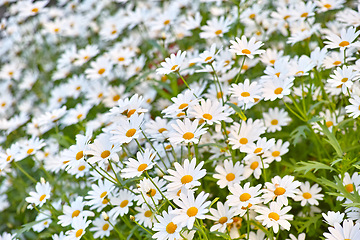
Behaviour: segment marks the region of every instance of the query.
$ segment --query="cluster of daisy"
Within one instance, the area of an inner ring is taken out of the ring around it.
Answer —
[[[360,29],[360,3],[355,1],[333,0],[278,0],[236,0],[232,1],[210,0],[135,1],[119,0],[64,0],[58,1],[9,0],[0,2],[6,11],[0,21],[0,184],[0,239],[37,239],[49,237],[55,240],[95,239],[99,238],[179,240],[186,239],[245,239],[249,240],[282,239],[299,240],[324,238],[328,240],[360,239],[360,180],[358,160],[360,101]]]

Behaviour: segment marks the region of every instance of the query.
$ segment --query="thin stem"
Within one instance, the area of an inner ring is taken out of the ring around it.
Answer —
[[[121,240],[122,239],[126,239],[123,235],[115,226],[116,225],[114,225],[109,221],[108,220],[109,224],[113,227],[113,230],[114,228]]]
[[[264,182],[267,182],[266,173],[264,165],[264,162],[262,156],[260,156],[261,162],[262,162],[263,174]]]
[[[241,72],[242,69],[245,61],[246,56],[244,56],[243,59],[240,69],[235,81],[235,84],[237,84],[240,78]]]
[[[37,181],[22,168],[17,162],[13,161],[14,166],[16,167],[26,176],[32,181],[35,183],[39,182]]]
[[[166,199],[166,197],[159,188],[154,182],[150,176],[149,175],[147,171],[145,171],[145,173],[147,177],[157,189],[159,191],[163,198],[167,200],[171,206],[175,209],[176,207],[174,205],[174,203],[173,205],[167,197]]]

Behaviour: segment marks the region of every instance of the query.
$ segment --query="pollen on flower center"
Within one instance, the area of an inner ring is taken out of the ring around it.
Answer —
[[[192,182],[193,181],[193,177],[190,175],[186,175],[181,178],[181,182],[182,184],[186,184]]]
[[[248,143],[248,139],[246,138],[242,138],[239,140],[240,144],[247,144]]]
[[[80,212],[79,210],[75,210],[72,214],[72,218],[79,216]]]
[[[167,129],[165,128],[161,128],[157,131],[160,133],[164,133],[162,132],[167,131]]]
[[[198,212],[198,209],[195,207],[190,207],[187,211],[187,215],[190,217],[196,216]]]
[[[213,57],[209,56],[207,57],[206,57],[204,61],[206,62],[211,60],[212,58]]]
[[[123,57],[119,57],[118,60],[120,62],[124,61],[126,59]]]
[[[77,236],[77,238],[81,236],[83,232],[83,229],[80,229],[76,231],[75,236],[76,238]]]
[[[350,43],[347,41],[343,41],[339,43],[339,46],[342,47],[348,46]]]
[[[306,12],[304,13],[303,14],[302,12],[301,17],[307,17],[308,15],[308,13]]]
[[[104,191],[100,196],[100,198],[102,198],[106,196],[107,195],[107,191]]]
[[[277,187],[274,192],[274,194],[278,196],[282,195],[287,191],[282,187]]]
[[[324,7],[328,9],[329,9],[333,6],[330,4],[325,4]]]
[[[105,70],[106,69],[102,68],[98,70],[98,74],[102,75],[105,71]]]
[[[275,60],[270,60],[270,63],[273,64],[275,63]]]
[[[149,217],[148,218],[152,216],[152,212],[149,210],[147,210],[144,214],[145,217]]]
[[[278,120],[277,119],[273,119],[271,122],[272,125],[277,125],[278,124]]]
[[[147,164],[143,163],[144,164],[140,164],[137,170],[140,172],[144,171],[148,166]]]
[[[102,152],[101,155],[102,158],[106,158],[110,156],[110,151],[108,150],[106,150]]]
[[[250,167],[253,171],[254,170],[259,166],[259,163],[256,161],[252,162],[254,163],[251,163]]]
[[[120,203],[120,207],[123,208],[127,206],[129,202],[128,200],[124,200]]]
[[[340,81],[344,83],[348,81],[348,78],[344,78]]]
[[[166,232],[170,234],[172,234],[176,231],[177,227],[177,225],[172,222],[168,223],[170,224],[167,224],[166,228]]]
[[[212,120],[212,118],[213,118],[211,114],[205,113],[204,115],[203,113],[203,118],[207,119],[208,120]]]
[[[127,117],[130,118],[136,111],[136,109],[132,109],[127,112]]]
[[[177,108],[182,109],[183,109],[189,106],[188,105],[187,103],[183,103]]]
[[[44,194],[42,195],[41,195],[39,200],[42,201],[45,199],[46,195]]]
[[[251,197],[252,196],[248,193],[245,193],[241,194],[239,199],[240,199],[241,202],[245,202],[249,200]]]
[[[343,62],[340,61],[336,61],[332,64],[335,65],[339,65]]]
[[[79,167],[78,168],[79,171],[82,171],[86,168],[84,167],[86,166],[82,165]]]
[[[283,90],[283,88],[279,87],[278,89],[277,87],[274,91],[275,94],[281,94]]]
[[[221,91],[219,92],[217,92],[217,98],[220,99],[223,95]]]
[[[225,216],[223,217],[222,217],[217,221],[221,224],[223,224],[227,222],[228,220],[229,219]]]
[[[256,148],[254,151],[255,155],[256,154],[260,153],[263,149],[261,148]]]
[[[350,193],[354,191],[354,188],[352,183],[345,185],[345,189]]]
[[[38,8],[34,8],[31,10],[33,13],[36,13],[40,10]]]
[[[272,154],[273,157],[278,157],[280,155],[280,151],[273,151]]]
[[[103,231],[107,231],[109,227],[109,224],[107,223],[105,223],[102,228]]]
[[[304,71],[298,71],[298,73],[297,71],[295,75],[303,75],[304,73]]]
[[[165,20],[164,23],[164,25],[168,25],[170,22],[170,20]]]
[[[222,30],[219,30],[215,31],[215,34],[218,35],[222,34]]]
[[[332,126],[333,126],[333,122],[332,121],[328,121],[325,123],[328,128]]]
[[[243,97],[249,97],[250,95],[250,93],[248,92],[242,92],[241,95]]]
[[[136,131],[136,129],[129,129],[126,133],[126,137],[131,137],[135,135]]]
[[[227,181],[233,181],[235,178],[235,174],[233,173],[228,173],[226,176]]]
[[[187,133],[183,134],[183,138],[187,140],[189,140],[193,138],[194,138],[194,134],[190,132],[185,132]]]
[[[244,54],[251,54],[251,51],[247,49],[243,49],[241,52]]]
[[[12,156],[10,155],[9,155],[6,160],[7,162],[10,161]]]
[[[156,190],[155,189],[151,189],[146,193],[148,197],[152,197],[155,196],[156,192]]]
[[[281,218],[280,217],[277,213],[273,212],[269,213],[268,216],[269,218],[274,220],[277,221]]]
[[[35,149],[31,148],[27,150],[27,154],[31,154],[34,150]]]
[[[174,71],[175,71],[175,70],[178,66],[179,65],[176,65],[172,66],[171,70]]]
[[[309,199],[313,196],[308,192],[305,192],[304,194],[303,192],[303,196],[305,199]]]
[[[120,99],[120,95],[116,95],[113,97],[113,101],[118,101]]]

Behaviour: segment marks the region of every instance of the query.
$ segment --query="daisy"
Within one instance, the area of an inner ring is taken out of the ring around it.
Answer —
[[[137,155],[137,160],[129,157],[128,161],[127,161],[123,163],[127,166],[123,168],[121,172],[121,176],[124,178],[128,178],[139,177],[143,172],[152,168],[155,164],[156,152],[152,149],[148,149],[148,148],[143,152],[138,152]]]
[[[159,116],[158,115],[155,119],[155,120],[150,119],[149,121],[145,123],[145,127],[144,131],[146,134],[148,138],[153,139],[157,141],[161,142],[168,138],[169,130],[171,129],[170,125],[167,120],[162,118]]]
[[[235,185],[229,187],[229,191],[230,191],[232,195],[227,196],[227,201],[229,204],[229,206],[233,206],[237,208],[238,210],[243,212],[244,215],[246,211],[242,211],[242,210],[246,210],[251,208],[261,203],[261,197],[257,195],[261,194],[261,184],[258,184],[258,185],[254,187],[250,187],[250,183],[248,182],[246,183],[245,183],[244,187],[241,187],[240,184],[233,184]]]
[[[353,190],[359,191],[360,187],[360,175],[356,171],[351,177],[350,174],[347,172],[345,172],[343,179],[343,184],[347,192],[352,193],[355,191]],[[337,199],[339,201],[341,201],[345,198],[338,196]],[[339,177],[341,177],[340,175]]]
[[[281,157],[289,151],[288,146],[289,148],[290,143],[286,141],[286,142],[283,143],[282,139],[279,139],[275,144],[274,146],[273,146],[268,150],[264,152],[263,156],[262,156],[267,163],[270,163],[274,161],[275,159],[278,163],[279,162],[281,161]]]
[[[51,216],[51,212],[49,210],[45,210],[40,212],[39,213],[35,219],[35,222],[37,222],[37,224],[33,225],[32,228],[35,232],[42,232],[44,229],[49,227],[49,226],[52,222]]]
[[[324,195],[319,193],[322,189],[317,185],[319,184],[315,184],[311,187],[310,188],[310,184],[307,180],[305,183],[301,183],[300,188],[300,190],[298,190],[295,197],[294,198],[295,201],[301,201],[301,206],[305,206],[308,202],[311,205],[319,205],[318,199],[319,200],[323,200]]]
[[[244,179],[245,179],[249,178],[252,174],[257,179],[259,179],[261,175],[263,170],[261,169],[264,167],[266,169],[270,166],[269,165],[265,160],[264,162],[264,166],[262,164],[261,158],[259,156],[255,156],[245,160],[244,172],[243,175]]]
[[[333,226],[337,223],[338,224],[339,224],[343,221],[345,214],[345,213],[330,211],[328,211],[327,214],[323,213],[322,214],[322,215],[324,219],[324,223],[325,221],[328,225]]]
[[[264,122],[268,132],[272,132],[281,131],[281,130],[283,126],[287,126],[290,123],[291,119],[288,114],[284,109],[280,109],[277,107],[273,108],[269,108],[269,109],[268,113],[263,113]]]
[[[61,123],[67,126],[83,121],[86,117],[88,113],[93,106],[90,104],[86,104],[88,103],[82,104],[78,103],[74,108],[68,110],[66,115],[65,116],[61,121]]]
[[[94,45],[88,45],[83,49],[78,50],[77,54],[76,55],[76,60],[74,61],[74,65],[79,66],[80,66],[84,64],[99,53],[99,49],[98,46]]]
[[[71,225],[71,226],[73,229],[66,232],[66,239],[71,240],[77,240],[81,238],[85,233],[85,229],[90,225],[91,221],[87,221],[87,218],[85,217],[77,217],[79,218],[75,218]]]
[[[341,240],[352,239],[350,240],[360,239],[360,224],[358,223],[354,224],[352,220],[346,220],[348,219],[344,220],[342,225],[341,227],[340,223],[335,223],[333,227],[329,227],[328,229],[330,233],[327,233],[327,232],[323,234],[326,240]]]
[[[143,105],[144,100],[143,96],[139,96],[138,94],[134,94],[131,98],[129,97],[128,97],[124,99],[119,99],[118,102],[118,106],[113,107],[110,109],[110,113],[108,113],[109,118],[110,117],[117,117],[125,119],[126,118],[130,119],[129,118],[134,115],[141,115],[141,113],[144,113],[148,111],[148,110],[142,107]]]
[[[282,208],[282,205],[275,202],[271,202],[269,208],[267,207],[260,207],[255,210],[257,212],[261,215],[255,217],[256,220],[260,220],[264,226],[268,228],[272,227],[275,234],[279,231],[279,226],[280,226],[288,231],[290,230],[291,225],[288,220],[293,220],[294,215],[289,214],[285,214],[288,213],[291,209],[291,207],[289,206]]]
[[[220,124],[222,120],[223,121],[228,122],[231,120],[228,116],[231,114],[225,110],[229,108],[222,106],[220,102],[216,100],[206,99],[208,100],[201,99],[199,104],[192,106],[189,112],[190,116],[192,116],[196,118],[200,121],[205,121],[208,125],[213,125],[213,123]]]
[[[89,147],[89,142],[92,134],[89,130],[85,135],[77,134],[76,137],[76,143],[75,145],[71,145],[68,149],[63,150],[60,155],[65,159],[67,159],[67,161],[66,165],[71,168],[74,167],[78,167],[80,159],[81,160],[85,160],[85,152],[89,151],[88,145]]]
[[[183,121],[179,120],[176,120],[176,123],[171,125],[174,130],[169,135],[169,141],[174,145],[181,144],[185,144],[192,143],[197,144],[199,141],[199,137],[205,133],[207,129],[208,128],[203,128],[203,125],[199,126],[199,122],[196,118],[193,122],[189,121],[191,120],[187,118]]]
[[[206,213],[208,213],[208,207],[211,202],[206,200],[210,194],[202,192],[194,199],[194,192],[190,190],[189,191],[180,193],[180,199],[174,199],[174,203],[180,208],[172,211],[169,213],[176,215],[173,219],[173,222],[182,226],[186,226],[190,231],[193,227],[194,223],[196,219],[206,219]]]
[[[331,80],[330,78],[327,82],[331,85],[331,87],[341,88],[342,92],[345,94],[350,90],[353,85],[353,81],[358,79],[359,73],[359,72],[355,70],[352,66],[346,67],[348,66],[343,66],[342,68],[338,67],[334,70],[334,74],[330,75]]]
[[[283,51],[281,50],[279,51],[275,49],[271,49],[270,48],[266,49],[265,53],[261,55],[260,59],[264,64],[269,65],[271,66],[275,64],[275,62],[283,56]]]
[[[105,133],[103,133],[97,136],[97,137],[92,144],[89,144],[89,150],[85,151],[85,154],[89,155],[93,155],[87,159],[87,162],[91,164],[97,163],[104,164],[106,160],[112,159],[113,161],[117,162],[119,161],[119,157],[117,153],[121,150],[119,144],[113,144],[110,140],[110,135]]]
[[[198,103],[198,101],[196,97],[195,98],[195,94],[194,90],[191,90],[187,89],[182,93],[179,94],[175,97],[170,98],[173,102],[173,104],[172,104],[162,111],[162,113],[164,113],[166,118],[176,118],[185,117],[186,115],[186,110]]]
[[[102,78],[109,77],[111,74],[111,72],[113,64],[111,60],[106,57],[102,56],[100,57],[98,57],[94,62],[93,60],[90,64],[90,68],[86,69],[85,71],[86,77],[90,80],[98,80]]]
[[[83,197],[80,196],[70,203],[70,206],[66,205],[63,206],[63,215],[58,216],[59,221],[57,222],[63,227],[65,227],[72,224],[74,218],[79,217],[86,217],[90,216],[93,217],[94,213],[90,211],[86,210],[84,210],[85,202],[83,202]]]
[[[93,226],[94,227],[90,228],[90,231],[94,232],[92,236],[96,239],[98,239],[111,236],[110,235],[110,231],[113,230],[112,224],[110,219],[106,220],[104,219],[102,215],[91,222]]]
[[[160,194],[159,190],[163,193],[165,192],[166,186],[166,181],[158,177],[154,177],[151,182],[149,179],[145,178],[141,180],[140,181],[138,185],[138,189],[135,189],[134,192],[137,193],[136,200],[138,201],[137,204],[140,205],[146,202],[148,204],[152,206],[155,204],[159,204],[157,203],[163,198],[161,192]]]
[[[226,201],[224,205],[222,202],[218,201],[217,204],[217,209],[211,208],[210,207],[210,211],[211,215],[207,217],[209,219],[215,221],[215,223],[210,229],[211,232],[217,231],[225,233],[228,224],[233,222],[233,219],[231,219],[235,216],[235,212],[234,209],[230,208],[227,202]]]
[[[255,41],[257,40],[253,37],[248,41],[245,35],[241,36],[241,40],[237,37],[236,36],[236,41],[230,40],[231,45],[229,51],[237,55],[242,55],[247,56],[251,59],[255,57],[253,56],[256,55],[264,53],[266,51],[264,50],[259,49],[259,48],[264,45],[261,41]]]
[[[143,124],[144,114],[134,114],[128,119],[120,119],[120,121],[110,131],[112,135],[109,140],[113,143],[120,143],[118,144],[128,143],[132,141],[130,140],[136,139],[140,137],[141,130],[140,129],[141,125]]]
[[[293,80],[289,78],[287,78],[283,80],[278,79],[268,80],[263,83],[263,90],[262,88],[263,96],[265,101],[269,100],[272,101],[276,100],[277,98],[281,99],[285,96],[289,95],[291,91],[291,89],[290,89],[293,85]]]
[[[114,219],[116,219],[119,215],[123,216],[129,212],[129,207],[133,205],[133,201],[135,197],[135,195],[131,192],[130,191],[125,189],[120,189],[117,194],[112,194],[115,196],[110,197],[110,202],[113,207],[109,212],[109,216]]]
[[[139,212],[135,215],[135,219],[141,226],[152,228],[152,226],[155,221],[155,215],[153,211],[145,204],[144,204],[140,207],[135,207],[135,210]]]
[[[170,58],[166,58],[164,63],[163,61],[161,64],[161,68],[156,69],[156,73],[159,74],[168,74],[172,72],[178,72],[182,66],[183,63],[186,55],[186,51],[182,52],[179,50],[176,55],[171,53]]]
[[[347,29],[342,29],[339,37],[337,34],[333,33],[329,33],[326,37],[327,40],[330,40],[328,41],[324,41],[324,44],[325,42],[327,48],[338,48],[342,49],[352,47],[360,47],[359,42],[352,42],[359,36],[360,32],[360,31],[356,31],[355,27],[352,26]]]
[[[254,156],[259,156],[263,155],[263,153],[272,147],[273,147],[275,143],[275,139],[272,139],[274,138],[268,140],[264,137],[265,138],[260,138],[255,142],[257,143],[252,143],[245,146],[241,149],[239,150],[242,152],[246,152],[247,154],[248,155],[244,158],[245,160],[253,157]]]
[[[210,48],[210,50],[206,50],[202,53],[199,56],[199,57],[192,60],[193,62],[206,63],[210,64],[211,63],[215,60],[215,56],[219,53],[220,50],[216,52],[216,43],[213,43]]]
[[[352,94],[350,99],[349,100],[349,101],[351,105],[349,105],[345,107],[347,115],[348,113],[349,115],[349,117],[357,118],[360,114],[360,97],[354,94]]]
[[[222,16],[218,19],[216,18],[210,19],[212,20],[207,20],[206,25],[202,26],[201,28],[202,32],[200,32],[200,38],[206,38],[223,37],[223,34],[228,32],[232,23],[232,20],[229,18],[224,18],[224,16]]]
[[[97,211],[101,211],[108,203],[108,199],[107,198],[110,193],[114,190],[115,186],[111,182],[107,181],[103,181],[99,178],[97,186],[96,184],[92,184],[91,186],[92,190],[89,191],[87,197],[86,195],[85,199],[90,200],[86,202],[86,205],[90,206],[90,210],[97,209]]]
[[[217,182],[220,188],[230,187],[236,184],[237,184],[241,183],[239,182],[244,179],[242,175],[243,173],[243,165],[240,164],[240,162],[236,162],[234,165],[233,162],[228,160],[224,160],[223,166],[218,164],[215,168],[216,174],[212,175],[215,179],[219,179]]]
[[[200,186],[202,184],[198,181],[206,175],[206,170],[204,169],[200,169],[203,167],[204,163],[203,161],[201,162],[196,166],[196,158],[194,158],[190,161],[187,159],[184,160],[183,166],[182,166],[177,162],[173,163],[176,170],[168,169],[170,176],[164,176],[164,180],[165,179],[171,182],[167,185],[168,192],[169,191],[176,191],[180,189],[184,186],[185,188],[190,189],[196,186]]]
[[[317,10],[320,12],[323,12],[331,10],[336,9],[342,8],[345,2],[344,0],[317,0],[316,3],[316,4],[321,8]]]
[[[41,181],[36,184],[34,193],[33,191],[29,193],[30,197],[26,197],[25,200],[27,202],[36,206],[37,206],[41,207],[46,201],[46,200],[50,198],[51,194],[51,187],[49,182],[45,182],[45,181],[42,177]],[[32,208],[32,205],[29,205],[28,208]]]
[[[285,239],[288,240],[305,240],[306,234],[304,233],[302,233],[297,236],[299,237],[295,237],[293,234],[289,234],[290,239]]]
[[[173,210],[170,205],[168,208],[168,212],[164,211],[162,212],[162,216],[160,215],[155,216],[158,220],[159,221],[153,225],[155,226],[151,229],[157,232],[152,236],[152,238],[161,240],[170,239],[181,239],[180,232],[182,228],[173,222],[173,218],[177,215],[171,214],[169,213],[173,211]]]
[[[244,83],[234,84],[232,84],[229,90],[229,92],[234,95],[233,96],[237,98],[239,103],[243,105],[250,103],[254,103],[261,99],[262,92],[261,91],[262,87],[257,83],[259,82],[254,82],[250,83],[249,79],[245,79]]]
[[[287,175],[282,178],[279,176],[275,176],[275,177],[271,179],[271,183],[266,181],[265,186],[266,184],[266,189],[263,189],[263,195],[264,203],[267,203],[271,201],[276,201],[280,206],[284,205],[287,206],[288,204],[288,197],[294,198],[297,191],[297,188],[302,184],[298,181],[294,181],[294,176]]]

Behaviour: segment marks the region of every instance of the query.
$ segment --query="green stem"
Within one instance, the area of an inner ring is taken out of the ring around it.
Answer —
[[[244,56],[243,59],[240,69],[235,81],[235,84],[237,84],[240,78],[241,72],[242,69],[245,61],[246,56]]]
[[[262,156],[260,156],[261,162],[262,162],[263,174],[264,182],[267,182],[266,173],[264,165],[264,162]]]
[[[150,176],[149,175],[147,171],[145,171],[145,173],[148,179],[150,180],[160,193],[164,199],[166,199],[173,208],[175,209],[177,208],[173,205],[175,204],[172,204],[168,198],[166,198],[166,197],[159,188],[154,182]]]
[[[16,167],[26,176],[32,181],[35,183],[39,182],[37,181],[22,168],[16,161],[13,161],[14,166]]]

